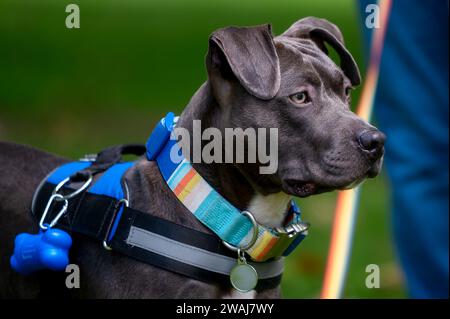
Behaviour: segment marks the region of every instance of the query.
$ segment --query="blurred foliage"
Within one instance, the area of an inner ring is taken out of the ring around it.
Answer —
[[[263,0],[190,0],[114,0],[78,1],[81,13],[81,29],[69,29],[65,28],[65,8],[69,1],[45,0],[1,0],[0,5],[0,139],[27,144],[69,157],[76,158],[85,153],[93,153],[108,145],[133,142],[144,142],[156,121],[169,110],[180,113],[195,91],[206,78],[204,62],[209,36],[215,29],[230,25],[251,25],[271,23],[275,34],[280,34],[299,18],[312,15],[328,19],[341,27],[346,43],[359,65],[363,62],[356,5],[350,0],[335,1]],[[345,294],[348,298],[373,297],[405,297],[399,269],[394,259],[390,232],[386,184],[383,177],[365,182],[362,193],[361,205],[354,238],[354,246]],[[311,298],[319,296],[329,241],[336,193],[330,193],[299,201],[305,217],[312,225],[310,235],[287,261],[287,270],[282,284],[284,296],[290,298]],[[381,267],[381,289],[367,289],[365,285],[365,266],[373,262]],[[359,90],[354,93],[354,101],[358,100]]]

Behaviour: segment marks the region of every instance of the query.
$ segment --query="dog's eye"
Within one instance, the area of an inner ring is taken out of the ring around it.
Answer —
[[[310,101],[309,98],[308,93],[305,91],[301,92],[299,92],[294,94],[290,96],[289,95],[290,100],[296,104],[305,104],[309,102]]]

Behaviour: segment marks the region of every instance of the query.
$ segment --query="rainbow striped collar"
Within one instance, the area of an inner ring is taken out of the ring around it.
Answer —
[[[170,137],[176,122],[176,118],[173,113],[169,113],[166,117],[162,119],[154,129],[147,142],[147,160],[155,160],[165,181],[176,197],[195,217],[229,245],[236,247],[242,247],[247,245],[255,235],[254,244],[245,251],[253,261],[260,262],[290,254],[307,234],[308,225],[301,221],[300,211],[293,200],[283,227],[274,229],[257,224],[230,203],[212,187],[202,177],[193,167],[189,161],[181,156],[179,160],[175,162],[170,155],[175,146],[177,152],[181,153],[176,141]]]

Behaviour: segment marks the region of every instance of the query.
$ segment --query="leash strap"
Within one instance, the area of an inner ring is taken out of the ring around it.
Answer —
[[[236,247],[241,247],[250,242],[253,235],[253,223],[214,189],[202,177],[183,156],[179,147],[172,133],[175,120],[173,113],[169,113],[157,126],[152,133],[147,143],[147,159],[156,161],[163,177],[169,187],[182,204],[200,221],[224,241]],[[292,252],[295,248],[304,238],[307,233],[307,226],[301,222],[300,213],[298,208],[293,201],[284,224],[285,231],[281,232],[258,224],[258,234],[257,239],[253,246],[246,250],[252,260],[260,262],[276,257],[285,256]]]

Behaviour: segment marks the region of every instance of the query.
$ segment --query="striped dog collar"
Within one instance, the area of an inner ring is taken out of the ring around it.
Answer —
[[[229,249],[240,248],[248,254],[253,261],[260,262],[290,254],[307,234],[308,225],[302,222],[299,209],[293,200],[283,227],[273,228],[266,227],[257,223],[249,212],[242,212],[236,208],[221,195],[211,187],[193,167],[189,161],[181,155],[181,151],[172,133],[176,120],[174,113],[170,113],[161,120],[153,131],[147,142],[147,159],[156,161],[163,177],[169,187],[182,204],[201,222],[217,235]],[[171,156],[171,154],[178,154],[178,156]]]

